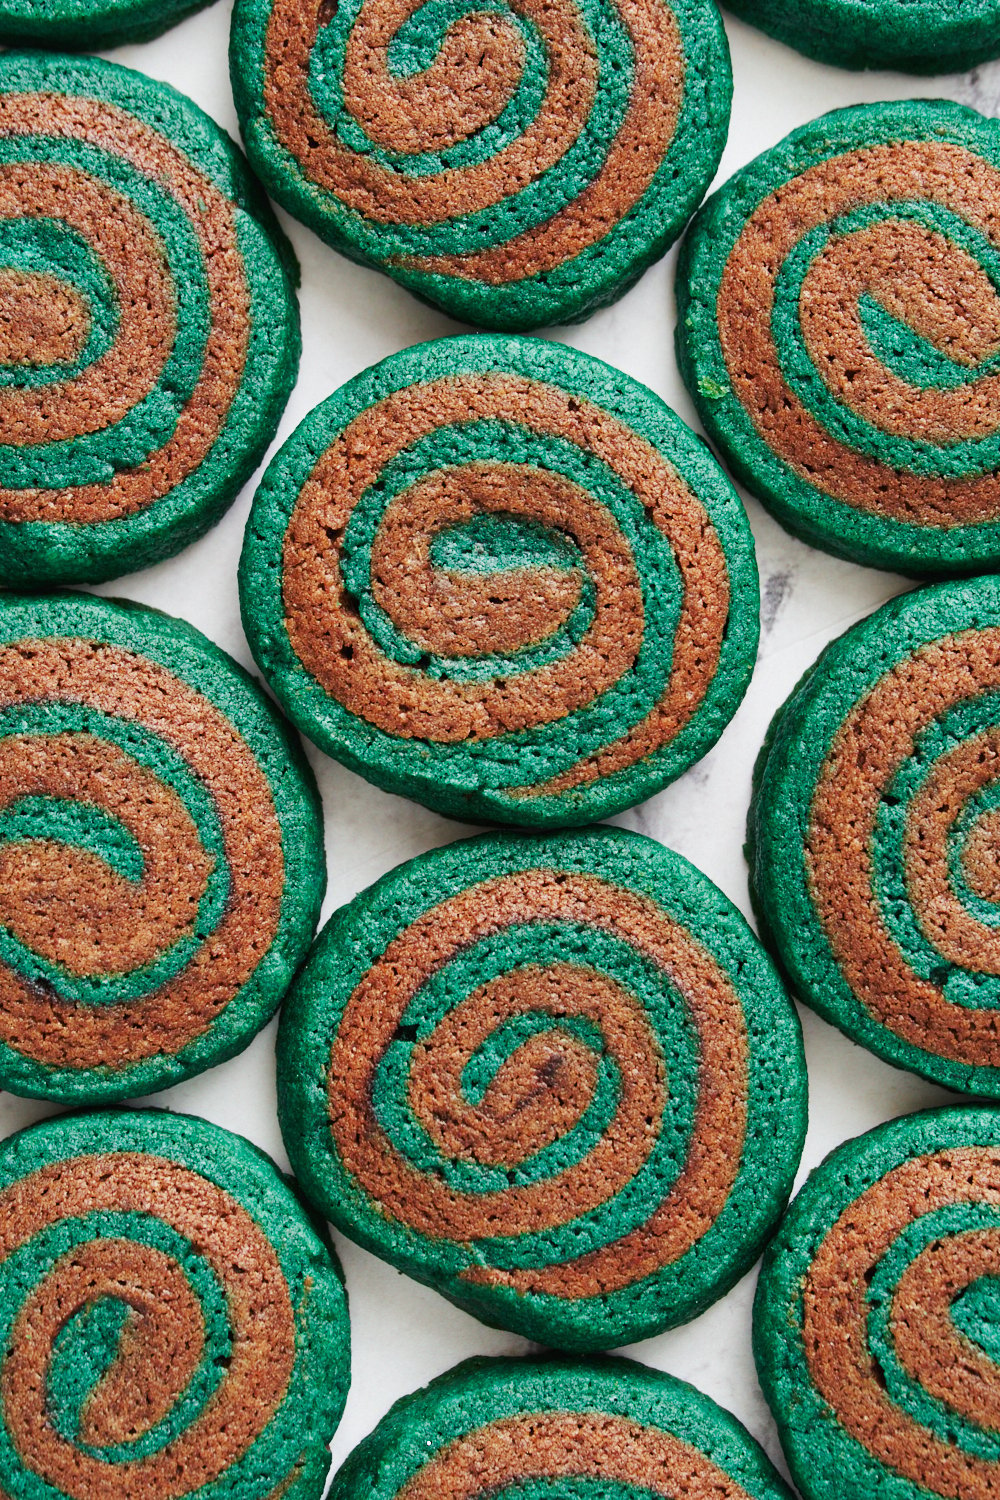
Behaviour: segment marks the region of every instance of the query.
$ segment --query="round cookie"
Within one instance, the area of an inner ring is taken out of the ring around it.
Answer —
[[[340,252],[384,272],[426,301],[477,327],[517,331],[582,319],[623,294],[676,239],[716,172],[728,131],[732,78],[726,38],[715,0],[527,0],[526,4],[404,6],[381,17],[378,0],[315,4],[317,0],[237,0],[230,49],[232,83],[247,152],[268,193]]]
[[[703,208],[685,240],[678,273],[677,349],[683,375],[710,436],[738,476],[792,532],[837,555],[914,575],[973,572],[1000,565],[1000,122],[948,101],[908,101],[837,110],[799,130],[736,174]]]
[[[255,683],[232,660],[186,623],[128,604],[66,593],[45,598],[0,597],[0,1086],[15,1093],[69,1101],[109,1100],[153,1092],[240,1052],[272,1015],[312,939],[325,886],[321,812],[313,778],[293,736]]]
[[[1000,1113],[993,1107],[939,1109],[896,1119],[840,1146],[813,1172],[789,1209],[764,1259],[754,1312],[754,1347],[761,1384],[773,1411],[794,1482],[806,1500],[959,1500],[986,1500],[997,1493],[1000,1453],[997,1425],[997,1269],[1000,1262]]]
[[[152,39],[207,4],[211,0],[43,0],[0,0],[0,40],[9,44],[28,44],[46,47],[103,49]]]
[[[62,1116],[13,1135],[0,1144],[0,1490],[13,1500],[317,1500],[323,1493],[331,1438],[343,1409],[350,1377],[347,1307],[340,1268],[327,1242],[269,1159],[243,1138],[194,1117],[147,1111]]]
[[[1000,55],[1000,0],[869,0],[724,0],[729,10],[777,39],[818,60],[853,69],[884,68],[923,74],[940,74],[965,71],[986,60]]]
[[[622,1357],[592,1362],[551,1359],[470,1359],[398,1402],[351,1455],[332,1482],[329,1500],[470,1500],[487,1493],[498,1497],[595,1494],[630,1500],[792,1500],[792,1495],[756,1442],[734,1417],[689,1385]]]
[[[165,84],[97,59],[10,52],[0,57],[0,430],[0,584],[19,587],[55,582],[100,580],[150,565],[181,550],[215,523],[254,470],[272,438],[298,369],[299,331],[292,253],[234,144],[201,110]]]
[[[552,826],[592,821],[637,803],[679,775],[713,745],[741,699],[752,671],[758,638],[758,589],[752,539],[742,503],[703,445],[651,391],[600,362],[548,341],[472,335],[406,349],[351,381],[307,418],[272,461],[254,501],[239,572],[243,621],[255,658],[290,716],[320,747],[378,785],[465,820]]]
[[[949,1088],[1000,1098],[1000,816],[1000,580],[991,577],[930,587],[893,600],[831,644],[776,717],[757,767],[749,827],[751,886],[760,921],[797,995],[857,1042],[889,1061]]]
[[[346,1235],[485,1321],[559,1348],[594,1349],[630,1343],[692,1318],[729,1289],[755,1260],[789,1193],[806,1129],[806,1080],[797,1016],[761,946],[723,894],[687,862],[645,837],[607,828],[540,838],[500,834],[460,842],[405,863],[333,916],[283,1008],[278,1050],[279,1112],[286,1146],[304,1191]]]

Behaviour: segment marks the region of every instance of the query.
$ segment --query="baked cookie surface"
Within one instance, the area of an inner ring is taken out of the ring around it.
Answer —
[[[997,1387],[996,1274],[1000,1229],[1000,1112],[990,1107],[938,1109],[893,1120],[837,1148],[812,1174],[793,1202],[765,1255],[754,1311],[754,1347],[760,1381],[773,1411],[794,1482],[806,1500],[930,1500],[944,1496],[983,1500],[996,1492],[1000,1448],[994,1415]]]
[[[751,534],[742,503],[703,445],[651,391],[600,362],[550,342],[491,336],[444,339],[406,350],[357,377],[311,414],[274,458],[255,497],[239,571],[244,625],[257,662],[291,718],[324,750],[377,784],[461,819],[537,825],[581,824],[631,806],[676,777],[713,745],[742,698],[756,657],[758,589]]]
[[[727,9],[796,49],[819,60],[854,69],[885,68],[924,74],[941,74],[966,70],[1000,54],[1000,3],[996,0],[869,0],[726,0]]]
[[[99,49],[151,40],[189,15],[209,4],[212,0],[0,0],[0,39],[9,44],[40,46],[60,49],[81,48]]]
[[[311,0],[239,0],[230,43],[233,87],[247,151],[269,194],[341,252],[379,269],[452,316],[480,327],[517,331],[580,319],[621,295],[675,240],[715,173],[727,135],[732,85],[728,48],[715,0],[561,0],[555,4],[383,8],[373,0],[318,6]]]
[[[687,235],[679,264],[677,346],[682,373],[706,428],[732,469],[790,531],[839,556],[917,576],[990,570],[1000,564],[1000,124],[956,103],[918,100],[841,109],[812,122],[742,169],[703,207]]]
[[[11,52],[0,56],[0,518],[0,583],[17,587],[105,579],[170,557],[214,525],[263,456],[297,374],[300,338],[291,251],[234,143],[200,109],[173,89],[131,70],[90,58]]]
[[[894,599],[828,647],[776,717],[758,762],[749,826],[751,888],[760,922],[796,994],[859,1044],[950,1089],[1000,1096],[998,855],[1000,844],[1000,581],[987,577],[926,588]]]
[[[306,1195],[347,1235],[480,1318],[558,1348],[593,1349],[630,1343],[692,1318],[729,1289],[754,1261],[790,1190],[805,1128],[806,1082],[797,1017],[759,943],[723,894],[687,862],[640,835],[604,829],[552,836],[487,835],[437,850],[402,865],[332,918],[283,1008],[278,1055],[279,1112],[288,1154]]]
[[[21,1131],[0,1143],[0,1314],[4,1350],[0,1386],[0,1488],[13,1500],[280,1500],[319,1500],[329,1464],[329,1442],[344,1406],[349,1380],[349,1331],[342,1275],[330,1248],[272,1162],[243,1138],[189,1115],[124,1111],[59,1117]]]
[[[68,593],[44,598],[0,597],[0,1083],[12,1092],[71,1101],[125,1098],[165,1087],[240,1052],[273,1014],[312,938],[325,885],[321,813],[313,779],[293,735],[253,680],[192,626],[137,606]]]
[[[791,1500],[790,1492],[755,1441],[732,1416],[686,1383],[622,1358],[592,1361],[509,1359],[470,1359],[397,1403],[353,1453],[334,1479],[329,1500],[393,1500],[404,1495],[413,1500],[468,1500],[486,1490],[494,1494],[594,1493],[638,1500],[653,1493],[669,1500]]]

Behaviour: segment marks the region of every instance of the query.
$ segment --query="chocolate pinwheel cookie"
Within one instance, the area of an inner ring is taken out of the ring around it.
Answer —
[[[384,8],[378,3],[317,4],[315,0],[238,0],[230,43],[232,81],[248,155],[270,194],[342,253],[377,268],[454,316],[481,327],[515,330],[580,319],[619,296],[673,243],[716,172],[728,129],[732,83],[727,42],[714,0],[547,0],[543,3]]]
[[[0,0],[0,39],[7,43],[60,48],[88,48],[96,50],[149,40],[208,4],[211,0]]]
[[[775,719],[757,767],[749,827],[751,882],[762,925],[798,995],[852,1038],[888,1060],[948,1087],[993,1096],[1000,1093],[1000,583],[992,577],[935,586],[897,598],[854,627],[826,650]]]
[[[1000,123],[951,102],[921,100],[870,105],[833,112],[801,129],[740,171],[705,205],[686,238],[679,269],[677,345],[682,371],[708,432],[735,472],[791,531],[837,555],[915,575],[977,572],[1000,563]]]
[[[732,12],[803,53],[823,61],[854,69],[884,68],[930,74],[964,71],[1000,54],[1000,3],[996,0],[860,0],[724,0]]]
[[[110,578],[172,556],[216,522],[263,457],[295,379],[300,349],[291,251],[233,143],[202,111],[167,85],[98,59],[10,52],[0,56],[0,584],[19,586]]]
[[[272,1162],[243,1138],[191,1116],[124,1111],[59,1117],[29,1128],[0,1143],[0,1485],[4,1496],[75,1500],[320,1500],[329,1463],[328,1444],[342,1413],[349,1382],[349,1331],[342,1275],[330,1248]]]
[[[552,342],[484,336],[441,340],[406,350],[355,378],[309,416],[275,457],[254,500],[239,573],[243,621],[255,658],[289,715],[320,747],[378,785],[461,819],[535,825],[584,823],[631,806],[675,778],[713,745],[741,700],[752,670],[758,637],[758,591],[752,539],[742,503],[704,445],[652,392],[609,366]]]
[[[67,593],[44,598],[0,597],[0,1084],[15,1093],[76,1101],[121,1098],[155,1091],[230,1057],[243,1048],[273,1014],[312,937],[325,885],[321,815],[315,784],[294,737],[259,688],[234,662],[189,625],[137,606]]]
[[[513,1359],[470,1359],[396,1404],[335,1476],[329,1500],[473,1500],[477,1495],[549,1494],[553,1492],[614,1494],[624,1500],[709,1500],[791,1500],[791,1494],[762,1451],[735,1418],[687,1384],[623,1358],[595,1362]]]
[[[997,1399],[997,1268],[1000,1251],[1000,1110],[980,1107],[936,1110],[896,1119],[840,1146],[816,1169],[790,1207],[765,1257],[754,1311],[754,1346],[761,1383],[773,1411],[793,1479],[805,1500],[955,1500],[985,1500],[996,1493],[1000,1454],[995,1414]]]
[[[348,1236],[484,1320],[556,1347],[590,1349],[628,1344],[694,1317],[731,1287],[752,1264],[785,1202],[800,1154],[806,1116],[806,1080],[797,1018],[763,949],[727,898],[687,862],[640,835],[608,828],[546,837],[489,835],[431,852],[398,868],[332,918],[283,1008],[278,1057],[279,1110],[286,1147],[304,1191]]]

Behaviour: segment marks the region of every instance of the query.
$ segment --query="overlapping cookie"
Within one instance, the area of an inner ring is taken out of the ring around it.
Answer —
[[[1000,123],[946,101],[908,101],[837,110],[804,127],[740,171],[704,206],[685,240],[678,275],[677,346],[682,372],[710,436],[738,475],[791,531],[838,555],[915,575],[977,572],[1000,564]]]
[[[652,840],[617,829],[547,836],[485,836],[431,852],[400,867],[332,918],[283,1008],[278,1057],[279,1110],[286,1147],[304,1191],[347,1235],[484,1320],[556,1347],[583,1349],[622,1345],[692,1318],[725,1292],[752,1265],[786,1199],[802,1149],[807,1085],[796,1016],[770,963],[742,917],[702,874]]]
[[[477,327],[520,330],[578,319],[620,296],[677,237],[715,173],[727,134],[732,84],[727,44],[715,0],[544,0],[522,4],[382,6],[377,0],[318,5],[315,0],[240,0],[235,9],[231,45],[231,76],[248,155],[271,195],[345,255],[375,266],[420,296]]]
[[[237,665],[190,626],[149,610],[70,593],[43,598],[0,597],[0,1083],[12,1092],[68,1100],[122,1099],[164,1087],[237,1053],[273,1014],[312,937],[325,884],[321,814],[313,779],[292,735],[263,694]]]
[[[167,85],[97,59],[7,52],[0,59],[0,581],[15,586],[104,579],[151,564],[178,551],[214,524],[256,467],[273,435],[298,368],[299,332],[291,252],[233,143],[205,114]]]
[[[242,615],[254,656],[291,718],[322,748],[377,784],[462,819],[544,825],[584,823],[639,802],[680,774],[715,742],[744,693],[756,654],[758,591],[751,533],[739,498],[702,443],[647,388],[593,359],[550,342],[483,336],[438,341],[402,352],[354,379],[308,417],[271,463],[253,504],[240,569]]]
[[[125,1111],[58,1117],[11,1136],[0,1145],[0,1488],[5,1496],[62,1500],[320,1500],[329,1463],[328,1444],[344,1406],[349,1380],[349,1331],[341,1273],[332,1252],[272,1163],[244,1139],[191,1116]]]

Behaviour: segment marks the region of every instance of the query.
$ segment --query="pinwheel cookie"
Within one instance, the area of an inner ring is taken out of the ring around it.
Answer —
[[[855,69],[886,68],[929,74],[964,71],[1000,53],[1000,0],[895,0],[724,0],[731,11],[796,49],[820,60]]]
[[[12,1092],[68,1100],[114,1099],[154,1091],[236,1054],[273,1014],[312,937],[325,884],[320,805],[310,772],[292,735],[257,686],[232,661],[190,626],[148,610],[69,593],[41,599],[0,597],[0,1083]]]
[[[913,100],[837,111],[811,123],[736,174],[703,208],[685,241],[678,273],[678,352],[684,376],[709,433],[737,474],[791,531],[838,555],[915,575],[976,572],[1000,565],[1000,123],[954,103]]]
[[[211,0],[0,0],[0,39],[9,43],[28,43],[45,47],[102,49],[148,40],[157,36],[193,12],[208,4]]]
[[[751,880],[760,919],[798,995],[855,1040],[887,1059],[952,1089],[1000,1097],[1000,580],[985,578],[927,588],[895,599],[830,646],[777,716],[758,764],[750,822]]]
[[[559,1360],[474,1359],[437,1378],[427,1388],[399,1401],[339,1470],[329,1500],[474,1500],[478,1495],[612,1494],[625,1500],[792,1500],[791,1494],[756,1443],[733,1417],[687,1384],[625,1359],[571,1363]]]
[[[8,52],[0,63],[0,583],[14,585],[105,579],[174,554],[214,524],[255,468],[273,435],[296,373],[300,341],[290,251],[233,143],[207,116],[171,88],[127,69],[95,60]]]
[[[516,330],[579,319],[619,296],[677,237],[715,173],[727,134],[732,84],[727,44],[715,0],[530,0],[524,4],[410,4],[384,8],[379,0],[316,4],[316,0],[238,0],[233,19],[231,66],[234,94],[250,159],[271,195],[343,253],[383,271],[424,299],[479,327]]]
[[[680,774],[715,742],[743,696],[756,653],[758,593],[752,540],[742,503],[703,445],[649,390],[606,365],[551,342],[484,336],[444,340],[407,350],[358,376],[305,420],[270,465],[250,513],[240,572],[242,616],[255,658],[291,717],[319,746],[377,784],[462,819],[531,825],[584,823],[637,803]]]
[[[349,1381],[349,1334],[342,1276],[330,1249],[272,1163],[246,1140],[191,1116],[116,1111],[55,1118],[10,1137],[0,1145],[0,1490],[11,1500],[302,1500],[320,1500],[329,1463],[328,1443],[342,1412]]]
[[[755,1305],[754,1346],[761,1383],[773,1410],[794,1481],[805,1500],[987,1500],[996,1493],[1000,1462],[997,1422],[997,1270],[1000,1257],[1000,1110],[980,1107],[931,1111],[895,1120],[839,1147],[811,1176],[789,1210],[765,1257]]]
[[[284,1006],[279,1042],[279,1109],[286,1146],[304,1191],[348,1236],[481,1318],[552,1346],[580,1349],[619,1346],[692,1318],[725,1292],[752,1265],[787,1196],[801,1149],[807,1087],[796,1016],[769,961],[737,910],[688,863],[641,835],[602,829],[546,837],[490,835],[440,849],[400,867],[332,918]]]

